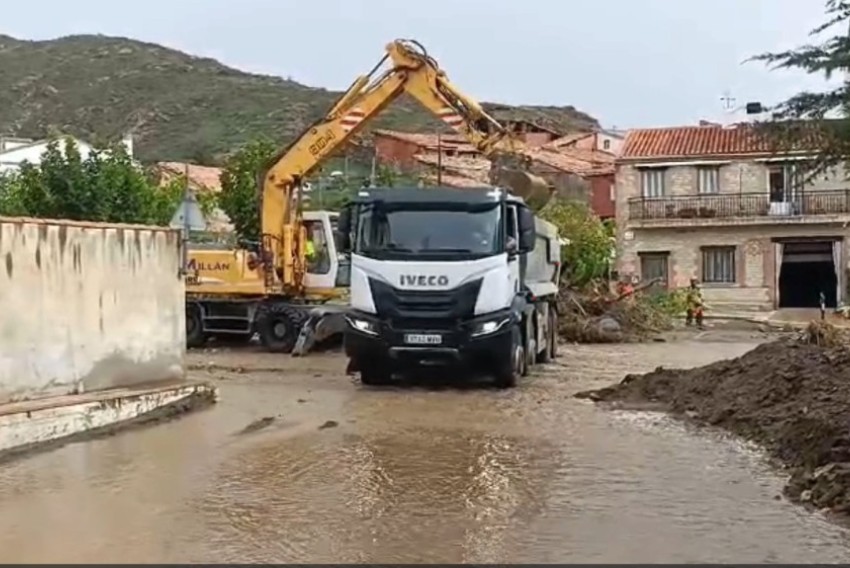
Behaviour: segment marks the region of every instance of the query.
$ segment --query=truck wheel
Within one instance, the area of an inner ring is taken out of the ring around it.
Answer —
[[[256,327],[261,343],[268,351],[284,353],[291,352],[297,340],[301,327],[306,319],[304,314],[296,308],[282,304],[264,304],[259,308],[256,323]]]
[[[186,343],[188,348],[199,348],[204,346],[206,342],[206,337],[203,330],[203,325],[200,307],[194,305],[186,306]]]
[[[360,380],[363,385],[372,386],[381,386],[389,384],[392,379],[392,374],[389,368],[379,363],[374,363],[365,365],[360,369]]]
[[[527,376],[530,372],[531,367],[536,363],[536,356],[537,346],[536,341],[533,335],[533,327],[532,330],[528,330],[528,336],[525,343],[524,350],[523,367],[521,373],[522,376]]]
[[[495,385],[499,388],[511,388],[516,386],[518,379],[522,374],[525,363],[525,351],[523,347],[522,335],[517,325],[512,331],[512,341],[510,361],[506,364],[504,368],[498,370],[495,375]]]
[[[554,346],[557,342],[556,317],[553,310],[550,308],[547,318],[548,322],[547,329],[546,344],[546,348],[539,352],[537,356],[537,363],[546,363],[554,358]]]

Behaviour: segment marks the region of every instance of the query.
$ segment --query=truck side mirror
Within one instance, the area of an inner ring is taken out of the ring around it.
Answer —
[[[533,251],[535,247],[537,239],[535,221],[535,217],[532,211],[526,207],[518,207],[519,253],[528,253]]]
[[[343,207],[339,214],[335,235],[336,244],[339,251],[346,253],[350,252],[351,244],[350,240],[352,213],[352,209],[350,205]]]

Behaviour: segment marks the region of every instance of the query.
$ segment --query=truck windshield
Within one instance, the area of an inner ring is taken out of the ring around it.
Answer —
[[[416,208],[412,205],[401,207],[395,204],[391,206],[375,204],[366,206],[361,210],[356,249],[359,254],[381,257],[405,257],[413,254],[441,257],[479,258],[496,254],[501,250],[502,237],[501,208],[498,203],[472,208]]]

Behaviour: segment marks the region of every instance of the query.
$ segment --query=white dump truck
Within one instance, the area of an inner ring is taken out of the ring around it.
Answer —
[[[530,366],[556,357],[557,333],[556,303],[560,270],[560,241],[555,226],[537,217],[523,200],[500,188],[464,189],[426,187],[422,188],[366,189],[340,214],[337,238],[340,249],[350,259],[350,304],[346,316],[344,343],[351,370],[359,372],[362,383],[375,386],[389,382],[394,374],[432,365],[460,366],[490,374],[500,388],[514,387],[519,377],[527,374]]]

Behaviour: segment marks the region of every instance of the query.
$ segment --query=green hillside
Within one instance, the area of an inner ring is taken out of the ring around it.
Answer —
[[[94,142],[117,138],[127,131],[134,132],[137,154],[144,160],[188,160],[205,163],[258,135],[270,136],[284,144],[327,110],[339,93],[279,78],[245,73],[208,58],[200,58],[154,44],[122,38],[90,35],[72,36],[46,41],[26,41],[0,35],[0,135],[39,137],[52,132],[68,133]],[[572,107],[488,105],[484,105],[500,118],[522,118],[563,131],[596,127],[596,120]],[[372,126],[411,131],[438,127],[438,123],[413,101],[402,100],[386,111]],[[352,69],[352,77],[360,70]]]

